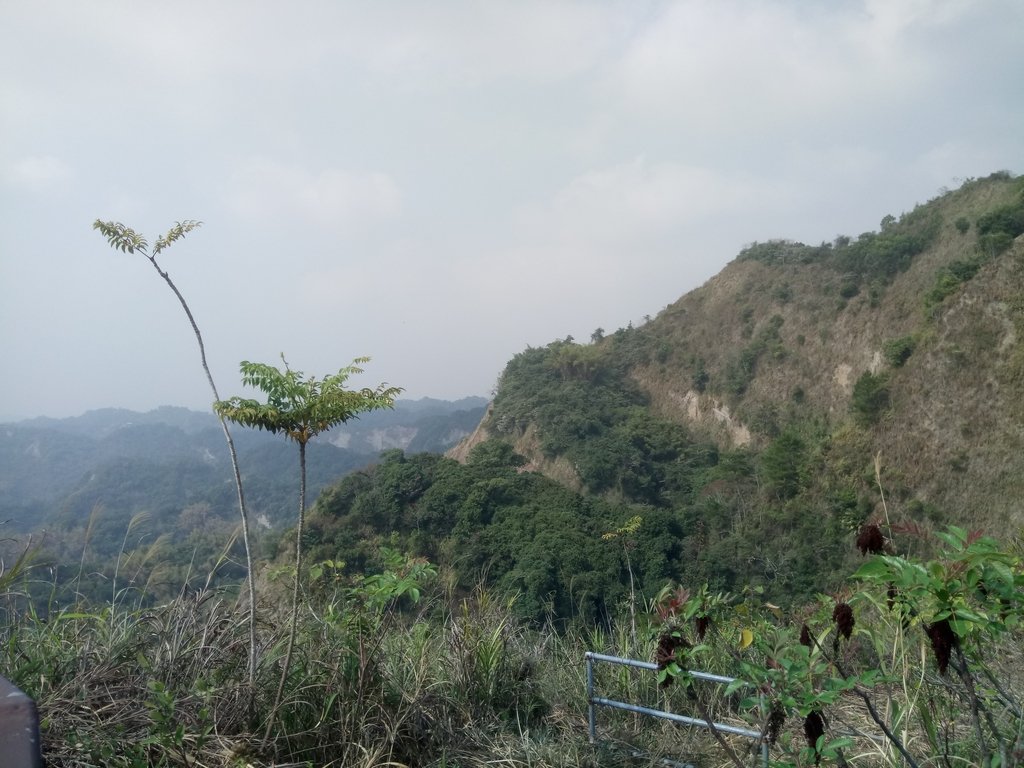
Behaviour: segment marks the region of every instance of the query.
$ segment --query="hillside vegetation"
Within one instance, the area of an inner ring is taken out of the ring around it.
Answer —
[[[933,528],[952,523],[1002,536],[1016,534],[1024,520],[1024,412],[1024,352],[1018,340],[1024,326],[1024,180],[1000,172],[882,221],[880,230],[815,246],[779,241],[749,245],[720,274],[646,322],[581,344],[570,338],[522,352],[507,364],[488,415],[471,439],[450,454],[469,463],[463,471],[436,460],[398,458],[326,494],[315,512],[320,548],[346,553],[354,544],[329,532],[358,526],[364,537],[382,536],[458,569],[467,581],[482,574],[524,592],[521,609],[535,615],[538,606],[581,606],[590,615],[589,585],[633,581],[649,591],[667,577],[727,590],[757,584],[773,601],[790,605],[832,588],[856,566],[851,541],[863,524],[882,521],[884,500],[891,520]],[[520,489],[541,487],[538,472],[570,490],[523,496]],[[636,518],[640,521],[610,547],[594,540]],[[471,457],[483,451],[510,459],[483,467]],[[558,552],[580,553],[581,561],[556,565]],[[461,473],[477,473],[476,481],[450,480]],[[600,544],[613,551],[586,558]],[[571,548],[549,542],[578,538]],[[603,586],[604,605],[617,590]],[[416,481],[396,482],[399,470]],[[535,535],[546,527],[559,536]]]
[[[230,524],[201,502],[158,511],[159,525],[178,527],[175,549],[139,534],[150,515],[141,472],[115,463],[107,467],[121,493],[119,541],[100,505],[65,508],[66,548],[55,555],[6,545],[0,577],[2,670],[39,702],[44,746],[53,766],[459,765],[654,765],[668,759],[741,768],[759,760],[762,746],[776,766],[1024,765],[1022,493],[1024,414],[1024,180],[1000,172],[881,222],[881,230],[814,246],[778,241],[751,244],[719,275],[639,326],[525,350],[510,360],[487,412],[471,436],[446,455],[387,449],[376,462],[324,488],[297,538],[280,529],[263,535],[255,605],[246,600]],[[597,744],[588,743],[583,654],[589,650],[654,661],[653,671],[603,669],[595,675],[599,694],[754,729],[755,739],[688,734],[632,715],[601,711]],[[739,678],[726,689],[700,686],[687,671],[695,668]],[[188,491],[183,475],[164,470],[155,493]],[[36,458],[60,454],[60,441],[37,444]],[[441,419],[430,432],[447,437],[455,428]],[[284,583],[294,578],[290,619]]]

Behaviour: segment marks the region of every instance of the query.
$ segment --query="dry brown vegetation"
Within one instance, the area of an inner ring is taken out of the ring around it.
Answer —
[[[884,278],[863,278],[849,298],[841,294],[850,277],[825,260],[767,262],[738,259],[701,287],[682,297],[641,329],[651,358],[633,366],[632,375],[650,397],[653,412],[697,429],[723,445],[764,445],[773,437],[764,430],[764,413],[776,414],[776,422],[817,413],[836,426],[848,417],[854,383],[863,372],[888,374],[891,406],[869,432],[866,456],[883,455],[887,482],[898,501],[923,503],[940,509],[953,522],[1003,533],[1024,524],[1024,348],[1024,240],[1020,237],[1006,250],[990,259],[980,254],[976,223],[985,213],[1023,199],[1023,179],[997,173],[939,197],[918,209],[941,219],[934,241],[902,270]],[[980,269],[931,310],[924,301],[943,267],[980,257]],[[777,337],[764,344],[744,393],[729,391],[729,365],[774,322]],[[900,367],[893,367],[885,358],[885,343],[904,337],[914,340],[913,352]],[[699,392],[692,386],[698,358],[709,376],[705,391]],[[972,224],[965,233],[954,224],[963,218]]]

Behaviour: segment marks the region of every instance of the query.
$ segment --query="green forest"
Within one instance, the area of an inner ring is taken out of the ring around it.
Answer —
[[[24,506],[4,545],[2,672],[37,701],[46,764],[61,766],[647,766],[666,759],[702,765],[771,765],[1011,766],[1024,764],[1024,558],[1024,451],[1019,450],[1024,389],[1024,179],[1001,171],[881,221],[880,230],[813,246],[782,240],[750,245],[718,276],[639,325],[525,349],[510,359],[474,434],[448,452],[388,449],[369,459],[315,463],[327,429],[394,406],[398,387],[350,389],[347,380],[367,358],[320,378],[280,365],[242,362],[241,381],[264,399],[216,398],[215,409],[239,471],[234,481],[227,462],[154,465],[143,444],[165,428],[135,432],[141,445],[105,467],[103,483],[69,489],[44,538],[28,524],[42,507]],[[754,739],[601,709],[598,739],[590,741],[584,658],[588,651],[654,662],[657,672],[601,667],[594,684],[608,697],[754,730]],[[110,246],[146,258],[173,289],[156,257],[199,225],[181,222],[152,244],[123,224],[96,222]],[[721,686],[704,685],[692,669],[734,678]],[[452,423],[438,417],[422,434],[444,434]],[[208,451],[225,455],[225,441],[214,431]],[[252,429],[274,439],[251,448]],[[252,523],[273,508],[272,528]],[[289,479],[271,482],[271,463]]]

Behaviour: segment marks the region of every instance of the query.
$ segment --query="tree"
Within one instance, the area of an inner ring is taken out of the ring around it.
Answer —
[[[126,253],[139,253],[146,258],[178,299],[190,323],[199,348],[201,364],[215,400],[219,401],[220,397],[206,359],[204,342],[198,325],[185,299],[166,271],[162,269],[155,258],[176,241],[201,226],[201,222],[192,220],[179,221],[164,235],[158,238],[151,249],[147,240],[130,228],[118,222],[97,220],[92,224],[107,240],[111,247]],[[250,602],[248,680],[251,689],[254,683],[256,656],[255,622],[254,617],[256,604],[247,510],[236,451],[230,431],[224,418],[217,413],[229,452],[236,489],[245,552],[249,602]]]
[[[321,380],[311,377],[306,379],[302,372],[291,370],[282,354],[283,371],[271,365],[244,361],[240,365],[243,384],[266,393],[267,402],[235,397],[214,403],[214,409],[220,417],[245,426],[282,434],[298,445],[300,475],[295,569],[288,643],[278,688],[267,722],[264,739],[268,738],[281,701],[293,651],[296,634],[300,580],[302,565],[302,543],[306,501],[306,445],[315,436],[364,412],[393,407],[394,398],[403,390],[381,384],[376,389],[346,390],[345,385],[349,377],[363,372],[358,366],[369,361],[366,357],[355,359],[352,364]]]

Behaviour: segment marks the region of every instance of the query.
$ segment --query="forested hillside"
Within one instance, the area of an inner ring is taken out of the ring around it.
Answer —
[[[0,517],[8,534],[32,534],[61,574],[76,572],[81,561],[90,573],[110,575],[120,552],[135,552],[162,566],[156,584],[179,586],[191,569],[210,569],[223,552],[232,553],[236,547],[230,546],[237,523],[236,492],[221,430],[213,413],[199,413],[182,408],[164,407],[144,414],[121,409],[104,409],[65,419],[38,418],[0,426]],[[398,446],[442,452],[472,430],[484,411],[481,397],[454,402],[433,400],[399,401],[394,411],[366,414],[309,445],[307,471],[310,497],[348,473],[375,462],[382,448]],[[292,522],[299,461],[292,447],[273,435],[253,430],[234,430],[248,505],[259,535]],[[229,581],[240,579],[242,571],[229,560],[222,564],[218,576]]]
[[[466,463],[393,454],[383,465],[329,490],[315,508],[312,537],[320,552],[361,561],[360,542],[387,540],[456,569],[466,584],[481,574],[521,592],[526,613],[597,611],[592,594],[609,603],[628,587],[630,575],[648,592],[669,578],[729,590],[758,585],[776,602],[793,603],[833,586],[855,567],[853,540],[863,524],[882,520],[927,528],[953,523],[1003,536],[1016,534],[1024,520],[1024,353],[1018,339],[1024,327],[1024,180],[1000,172],[882,221],[880,230],[813,246],[784,240],[749,245],[720,274],[644,323],[579,343],[571,338],[523,351],[507,364],[488,415],[472,438],[450,454]]]

